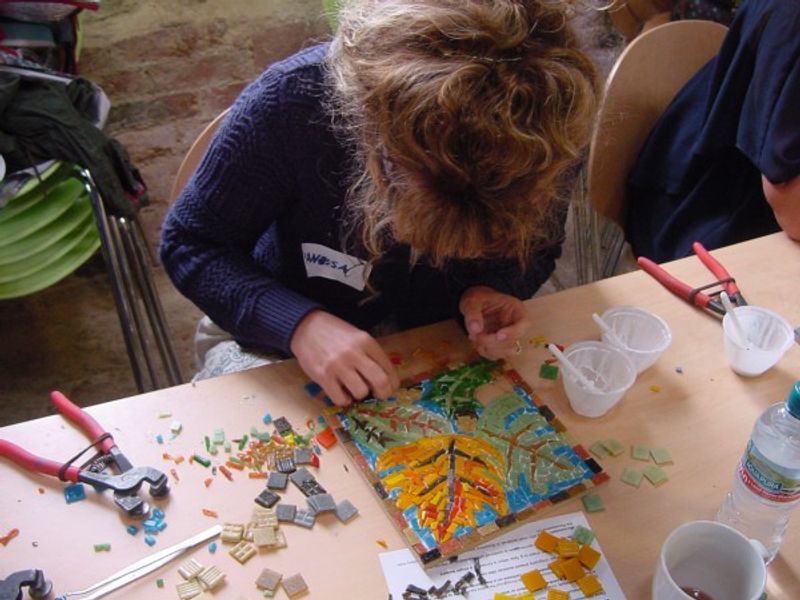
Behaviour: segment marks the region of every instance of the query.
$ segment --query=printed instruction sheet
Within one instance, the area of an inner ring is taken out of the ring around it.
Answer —
[[[446,598],[465,597],[471,600],[493,600],[496,593],[503,593],[513,596],[522,594],[528,591],[520,580],[520,575],[535,569],[539,570],[548,583],[548,589],[568,590],[570,600],[586,599],[576,584],[557,579],[548,566],[556,557],[535,547],[533,542],[541,531],[546,530],[559,537],[569,538],[577,526],[590,527],[583,512],[575,512],[564,515],[536,521],[520,527],[478,548],[465,553],[455,562],[424,570],[408,549],[381,553],[379,558],[393,600],[401,600],[408,585],[412,584],[426,590],[433,586],[440,587],[449,579],[453,584],[469,571],[475,573],[476,557],[485,584],[481,584],[476,576],[465,589],[466,594],[447,593]],[[627,600],[604,555],[592,571],[599,579],[604,589],[602,594],[593,595],[590,600]],[[534,595],[536,600],[546,598],[546,590],[541,590]],[[591,544],[594,549],[603,552],[596,538]]]

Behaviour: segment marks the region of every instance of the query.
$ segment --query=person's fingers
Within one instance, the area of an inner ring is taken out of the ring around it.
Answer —
[[[370,389],[367,383],[358,371],[354,368],[348,368],[339,374],[339,380],[345,392],[349,393],[354,400],[360,400],[368,397],[370,393]]]
[[[482,333],[493,334],[499,333],[503,328],[512,324],[519,320],[522,317],[511,303],[506,303],[493,307],[484,307],[483,322],[483,329]]]
[[[492,360],[497,360],[504,357],[506,354],[501,351],[500,349],[495,346],[488,344],[481,344],[474,347],[480,356]]]
[[[371,343],[366,348],[367,354],[366,358],[371,359],[363,364],[359,370],[369,384],[374,394],[381,399],[389,398],[400,386],[399,377],[396,369],[389,358],[376,340],[371,339]]]
[[[336,406],[346,407],[352,403],[353,399],[351,395],[345,391],[337,381],[333,380],[321,385],[325,393]]]
[[[504,303],[486,312],[484,329],[486,333],[490,333],[501,334],[502,330],[509,326],[527,322],[527,314],[523,304],[515,299],[507,299]],[[505,337],[504,333],[500,338]]]
[[[495,334],[498,341],[506,343],[513,347],[524,335],[526,328],[526,323],[521,321],[502,328]]]
[[[389,374],[390,380],[390,384],[392,391],[392,395],[399,390],[401,386],[400,378],[397,370],[393,364],[392,368]]]
[[[484,323],[483,306],[482,302],[476,299],[466,298],[461,304],[460,309],[464,318],[465,326],[470,337],[477,335],[483,332],[484,328]]]
[[[506,334],[501,340],[497,334],[484,334],[478,337],[474,342],[475,347],[480,355],[494,360],[518,354],[521,347],[520,337],[515,333],[517,329],[514,325],[505,329]]]
[[[482,316],[479,312],[476,316],[472,316],[468,319],[464,320],[469,334],[471,336],[479,335],[483,330],[483,323]]]
[[[340,378],[342,367],[340,362],[330,355],[324,356],[304,356],[301,362],[301,366],[306,373],[323,388],[326,394],[336,406],[346,406],[350,404],[353,399],[351,395],[342,385]]]
[[[393,391],[389,376],[379,364],[367,358],[358,368],[359,373],[368,386],[373,396],[380,399],[385,399],[392,395]]]

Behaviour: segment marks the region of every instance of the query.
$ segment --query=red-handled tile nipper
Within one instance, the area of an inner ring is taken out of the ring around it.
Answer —
[[[55,391],[51,393],[51,400],[61,414],[84,431],[92,441],[90,445],[68,461],[61,463],[34,455],[16,444],[0,439],[0,454],[27,470],[53,476],[63,481],[80,482],[90,485],[98,491],[113,490],[115,504],[130,516],[143,517],[149,514],[150,507],[138,494],[140,487],[146,482],[150,484],[150,494],[154,497],[163,497],[169,494],[168,478],[163,472],[151,467],[134,467],[117,446],[112,437],[93,417],[69,400],[61,392]],[[72,464],[93,446],[99,452],[81,467]],[[117,474],[102,472],[112,466],[116,468]]]
[[[724,316],[726,311],[719,298],[719,294],[723,291],[727,293],[733,306],[743,306],[747,304],[734,279],[720,262],[711,255],[700,242],[694,242],[692,248],[699,259],[712,273],[717,279],[709,284],[693,288],[671,275],[652,260],[640,256],[637,261],[640,267],[672,293],[693,305],[705,310],[720,317]],[[719,288],[709,294],[704,292],[713,288]]]

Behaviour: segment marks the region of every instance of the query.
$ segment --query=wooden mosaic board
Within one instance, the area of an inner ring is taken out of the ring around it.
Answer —
[[[433,566],[485,542],[500,533],[538,517],[539,511],[579,494],[609,478],[581,446],[570,442],[565,427],[518,374],[503,363],[482,360],[449,368],[436,375],[405,383],[398,395],[386,401],[370,400],[354,404],[335,414],[332,420],[340,439],[381,500],[391,518],[424,566]]]

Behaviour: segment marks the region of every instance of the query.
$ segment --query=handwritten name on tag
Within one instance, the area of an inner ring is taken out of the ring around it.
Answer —
[[[302,243],[301,248],[306,271],[308,277],[320,277],[341,282],[357,290],[362,291],[366,285],[372,266],[365,260],[345,254],[319,244],[311,243]]]

